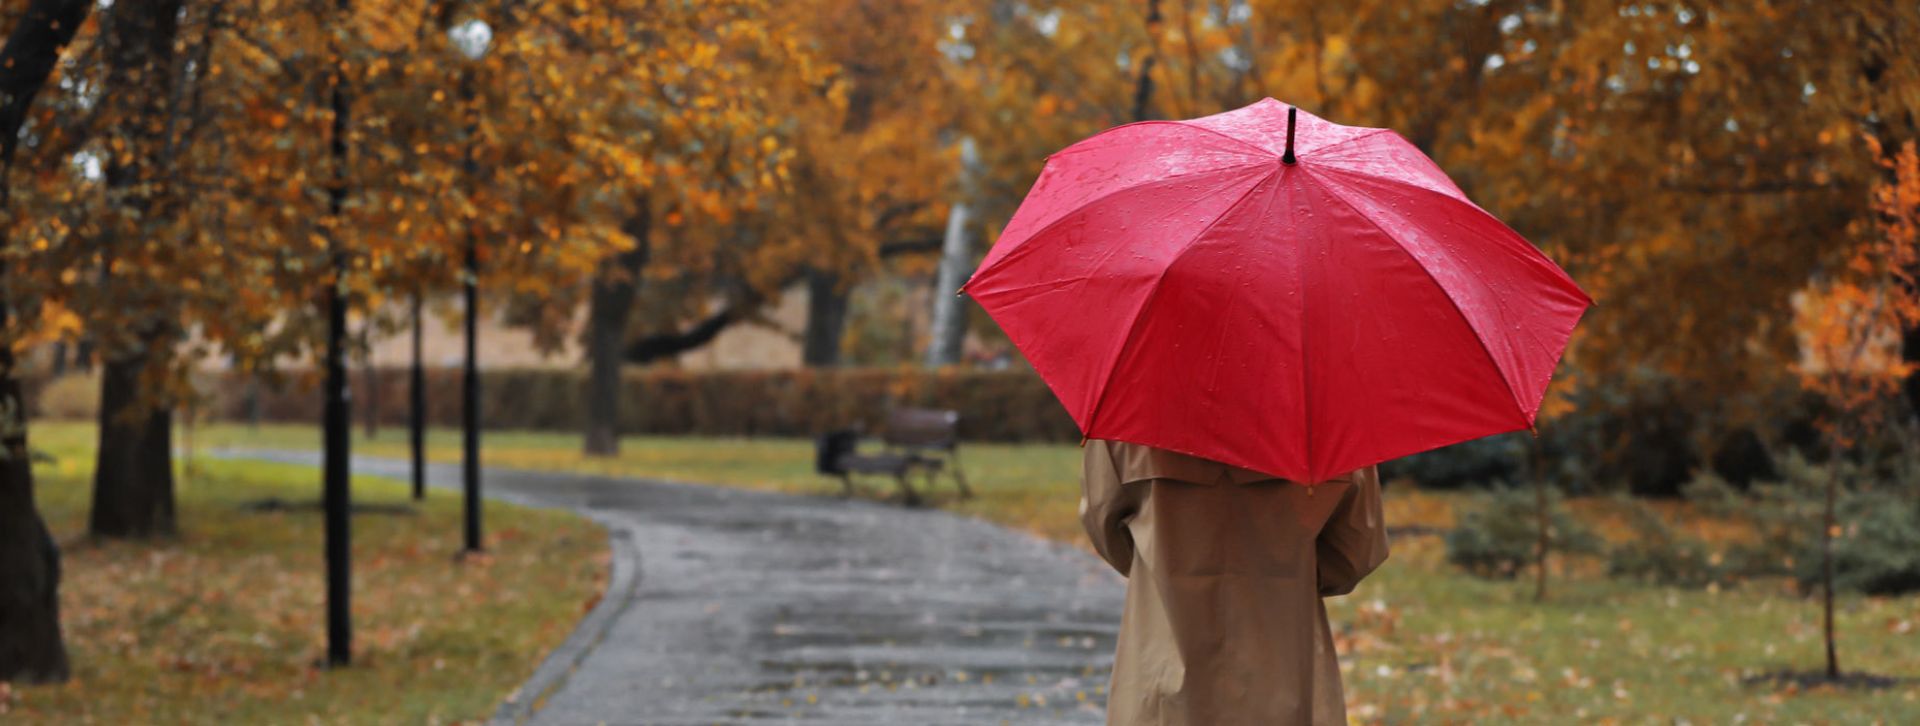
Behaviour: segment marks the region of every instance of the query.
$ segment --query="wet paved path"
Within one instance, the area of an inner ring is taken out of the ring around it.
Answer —
[[[699,724],[726,723],[885,724],[1099,723],[1124,582],[1088,554],[970,518],[832,497],[800,497],[665,482],[489,469],[485,481],[489,497],[581,512],[609,525],[617,555],[609,596],[495,721],[546,724]],[[355,472],[405,478],[404,462],[356,458]],[[315,464],[313,453],[230,452],[237,456]],[[435,465],[428,474],[434,486],[457,486],[457,467]]]

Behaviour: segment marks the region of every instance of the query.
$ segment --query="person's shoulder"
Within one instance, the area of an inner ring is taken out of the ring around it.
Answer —
[[[1099,445],[1111,456],[1121,480],[1128,483],[1147,480],[1162,479],[1202,484],[1239,483],[1273,479],[1274,477],[1194,455],[1167,449],[1122,441],[1100,441]],[[1092,447],[1096,443],[1089,440],[1088,445]]]

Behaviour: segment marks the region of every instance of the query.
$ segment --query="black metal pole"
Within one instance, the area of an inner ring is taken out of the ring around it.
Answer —
[[[464,284],[465,312],[465,354],[463,384],[463,449],[462,468],[465,516],[465,552],[474,553],[482,551],[480,463],[479,458],[479,377],[477,367],[477,324],[480,316],[477,285],[478,267],[478,242],[477,219],[476,215],[468,218]],[[471,68],[462,75],[462,92],[469,115],[465,160],[465,172],[469,184],[477,187],[477,166],[474,147],[478,130],[478,119]]]
[[[412,299],[412,355],[410,371],[410,411],[409,428],[412,469],[412,495],[415,500],[423,500],[425,496],[425,427],[426,401],[423,353],[423,298],[417,291]]]
[[[348,109],[344,74],[336,62],[331,97],[333,115],[330,144],[334,165],[333,180],[328,190],[329,202],[328,242],[332,273],[326,292],[327,332],[324,428],[323,495],[327,597],[327,666],[345,666],[351,663],[350,572],[350,419],[345,348],[347,305],[345,282],[348,258],[341,247],[340,230],[346,193],[346,173]],[[349,0],[338,0],[337,5],[342,21],[349,8]]]

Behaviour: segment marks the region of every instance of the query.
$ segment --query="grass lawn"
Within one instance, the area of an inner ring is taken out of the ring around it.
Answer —
[[[91,482],[92,426],[35,423],[31,443],[58,459],[36,467],[40,505],[63,549],[62,616],[75,674],[65,686],[0,688],[0,722],[136,724],[153,723],[445,723],[483,720],[570,631],[602,591],[607,568],[604,532],[599,526],[571,514],[488,504],[492,556],[457,564],[460,512],[456,498],[442,494],[415,508],[401,483],[364,477],[354,482],[356,502],[400,508],[354,516],[354,583],[355,667],[334,672],[316,667],[324,651],[322,542],[319,510],[250,511],[245,505],[269,498],[310,505],[318,500],[319,481],[313,468],[197,459],[179,481],[179,538],[158,543],[99,543],[84,538]]]
[[[1841,659],[1843,667],[1903,679],[1893,687],[1875,690],[1804,689],[1749,680],[1776,671],[1817,669],[1823,661],[1817,603],[1777,581],[1755,581],[1716,591],[1650,587],[1608,580],[1579,565],[1558,576],[1550,603],[1534,604],[1530,582],[1491,582],[1466,576],[1446,564],[1438,536],[1408,536],[1395,540],[1392,560],[1352,596],[1329,601],[1343,652],[1351,714],[1361,722],[1467,722],[1920,723],[1920,598],[1840,598]],[[839,485],[811,473],[811,444],[795,440],[628,438],[618,459],[585,459],[577,435],[489,431],[484,454],[489,465],[659,477],[798,493],[832,494]],[[978,498],[956,503],[947,488],[939,490],[938,505],[1072,543],[1080,540],[1076,516],[1079,451],[1071,445],[977,445],[962,448]],[[1399,484],[1388,489],[1387,514],[1391,525],[1451,526],[1454,508],[1471,505],[1470,495],[1425,493]],[[196,432],[198,446],[313,447],[319,438],[312,428],[213,426]],[[364,454],[404,456],[404,430],[390,429],[357,445]],[[453,431],[433,431],[429,455],[436,460],[456,460],[459,440]],[[1609,501],[1574,501],[1576,511],[1602,525],[1608,517]],[[887,480],[867,483],[878,494],[890,493]]]

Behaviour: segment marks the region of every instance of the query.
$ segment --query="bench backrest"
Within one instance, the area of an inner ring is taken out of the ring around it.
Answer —
[[[889,412],[882,438],[887,445],[907,448],[952,450],[957,446],[959,414],[955,411],[947,410],[915,408],[895,408]]]

